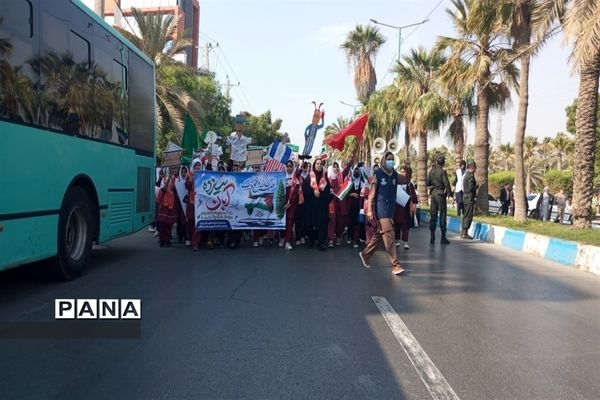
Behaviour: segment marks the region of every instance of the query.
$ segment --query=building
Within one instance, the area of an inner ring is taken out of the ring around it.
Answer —
[[[132,8],[138,8],[145,14],[175,15],[178,20],[177,35],[183,35],[186,31],[192,41],[192,47],[187,50],[186,53],[176,58],[180,61],[195,69],[198,68],[199,24],[200,13],[199,0],[102,0],[104,3],[104,18],[109,24],[119,26],[128,30],[136,29],[135,23],[132,16]],[[82,0],[90,9],[94,9],[99,0]]]

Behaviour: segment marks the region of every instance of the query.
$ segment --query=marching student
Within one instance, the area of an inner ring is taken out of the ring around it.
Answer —
[[[166,179],[165,186],[161,188],[159,196],[159,210],[157,219],[159,223],[159,243],[160,247],[171,247],[171,240],[172,226],[178,220],[178,216],[176,204],[177,199],[176,198],[175,181],[176,177],[173,176]]]
[[[326,250],[327,246],[326,237],[327,239],[328,208],[331,195],[331,189],[326,170],[324,168],[322,159],[317,159],[314,163],[308,178],[303,182],[303,191],[305,200],[304,213],[304,221],[305,231],[308,235],[309,239],[309,248],[312,248],[317,241],[319,250]]]
[[[201,170],[202,164],[200,159],[198,158],[192,160],[191,169],[186,177],[185,186],[188,191],[186,206],[186,237],[189,238],[189,243],[192,247],[193,251],[197,251],[201,240],[201,233],[196,230],[195,223],[195,196],[194,177],[194,173]],[[188,245],[187,241],[185,245]]]
[[[407,193],[410,198],[404,207],[398,204],[397,203],[394,216],[395,232],[396,247],[401,246],[401,241],[404,242],[404,249],[408,251],[409,247],[408,243],[409,237],[409,229],[414,218],[414,214],[416,211],[416,205],[418,200],[415,188],[408,176],[407,168],[403,166],[400,170],[398,180],[399,187]]]
[[[298,206],[300,183],[294,171],[294,161],[288,160],[286,164],[286,203],[285,207],[286,213],[286,226],[284,239],[286,250],[291,250],[293,249],[292,245],[294,237],[293,232],[296,215],[296,210]]]
[[[296,171],[295,176],[298,181],[298,201],[297,206],[295,212],[295,218],[294,222],[295,228],[296,246],[305,244],[306,231],[304,225],[304,205],[305,201],[304,188],[304,181],[308,179],[310,167],[310,163],[305,161],[301,165]]]
[[[341,200],[337,196],[333,195],[329,205],[328,238],[330,248],[334,246],[334,241],[336,245],[340,245],[342,235],[346,226],[347,211],[346,202]],[[328,175],[331,188],[333,194],[339,193],[343,186],[351,168],[351,163],[348,163],[344,170],[340,172],[338,161],[332,164],[332,174]]]
[[[366,184],[359,167],[354,167],[350,181],[351,189],[345,200],[347,205],[349,222],[348,227],[348,240],[351,241],[352,248],[357,248],[360,236],[360,225],[359,221],[360,209],[362,208],[363,204],[364,193],[366,188]]]

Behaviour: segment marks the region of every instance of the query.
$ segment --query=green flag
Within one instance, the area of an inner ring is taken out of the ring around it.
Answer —
[[[185,118],[184,130],[181,143],[181,147],[184,149],[183,154],[191,156],[194,150],[198,150],[198,135],[196,127],[193,121],[188,113],[186,113]]]

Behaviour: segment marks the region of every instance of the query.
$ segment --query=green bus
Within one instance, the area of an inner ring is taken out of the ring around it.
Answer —
[[[81,274],[89,260],[93,242],[100,243],[138,231],[154,220],[155,138],[155,86],[153,62],[78,0],[0,0],[0,270],[47,258],[56,258],[52,265],[55,273],[62,279],[72,279]]]

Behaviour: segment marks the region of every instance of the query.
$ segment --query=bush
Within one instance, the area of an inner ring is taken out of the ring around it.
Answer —
[[[549,187],[550,193],[557,194],[561,188],[563,188],[567,197],[571,197],[573,190],[573,174],[572,170],[559,170],[553,169],[546,172],[543,179],[544,185]]]
[[[513,171],[503,171],[501,172],[497,172],[489,175],[488,178],[489,193],[490,193],[496,197],[499,197],[500,191],[505,183],[510,183],[512,186],[514,183],[515,175]]]

